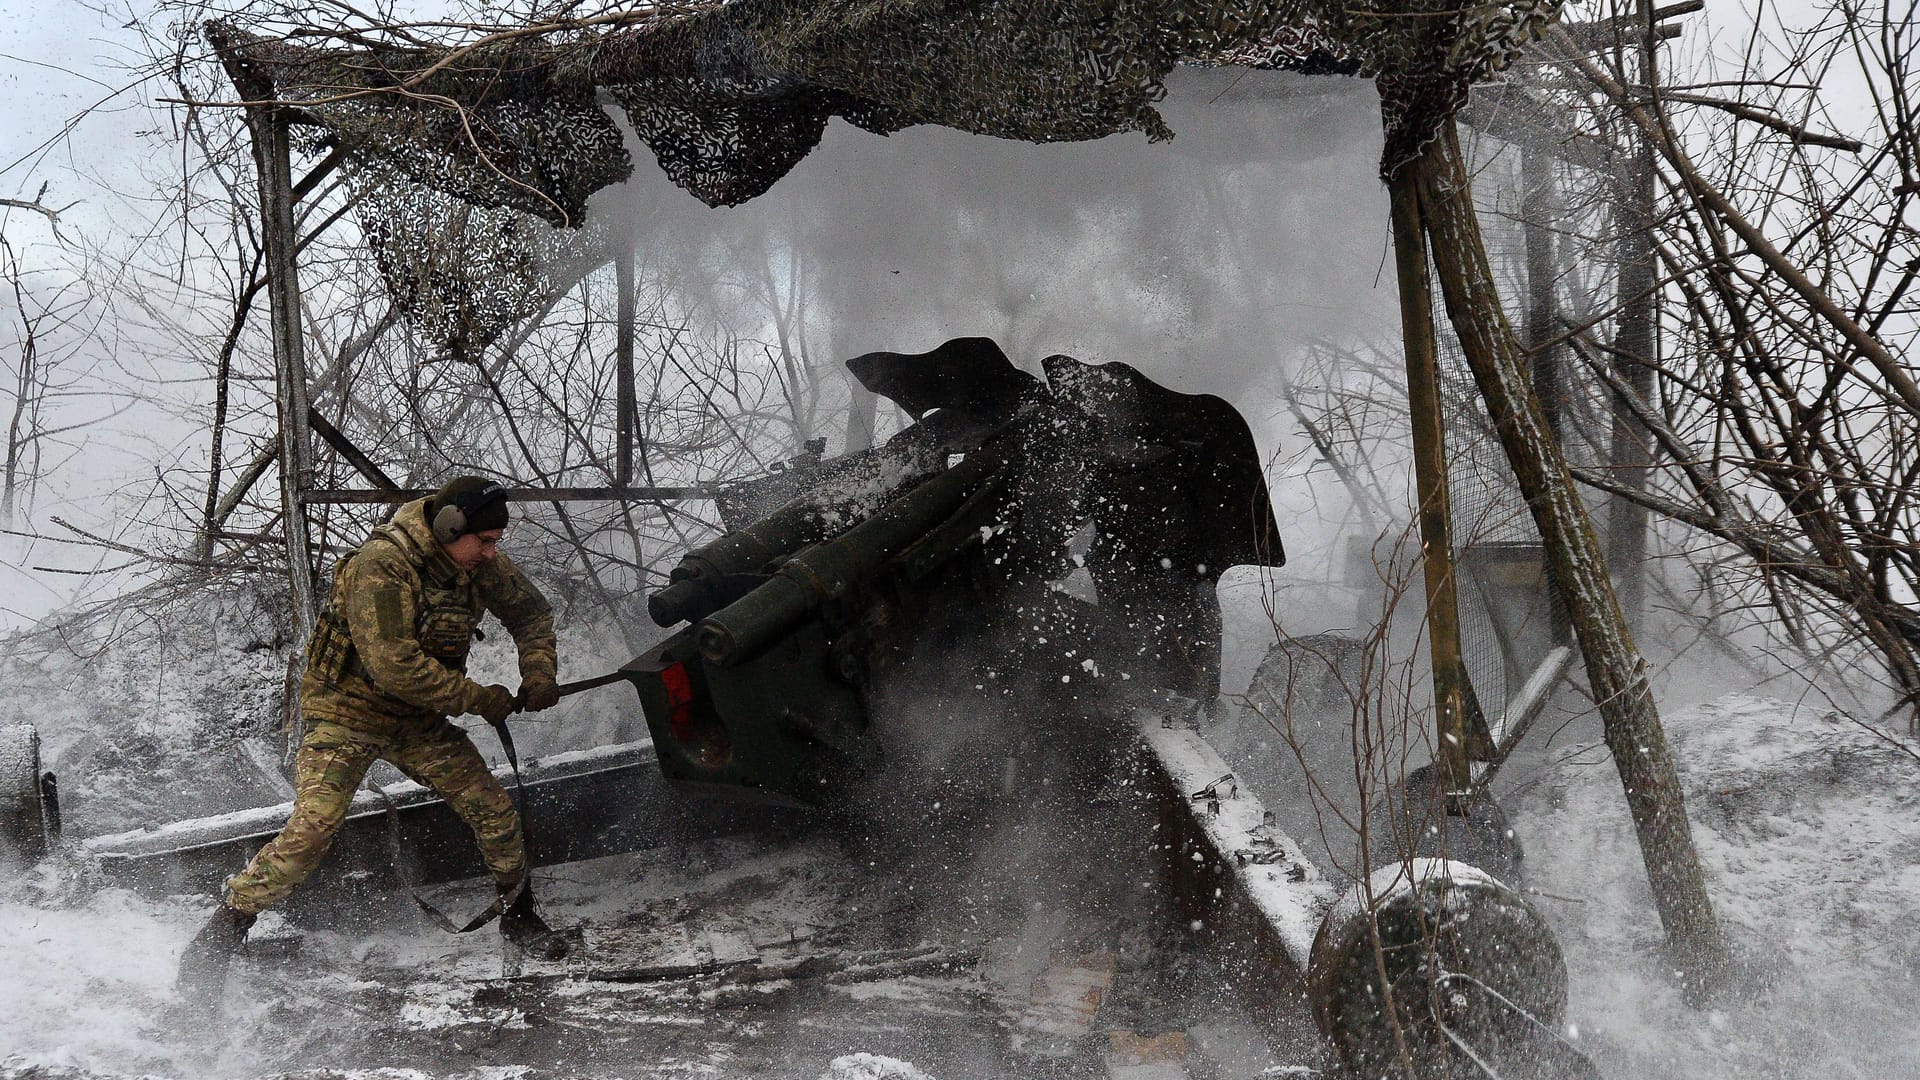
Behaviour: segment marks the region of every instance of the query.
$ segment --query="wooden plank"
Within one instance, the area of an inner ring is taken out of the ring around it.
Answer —
[[[1019,1019],[1013,1047],[1020,1053],[1050,1057],[1065,1057],[1078,1052],[1080,1041],[1086,1038],[1113,983],[1118,954],[1110,950],[1097,951],[1050,965],[1032,980],[1029,1003]]]
[[[1456,571],[1451,533],[1448,472],[1428,255],[1417,195],[1407,180],[1398,180],[1391,187],[1391,212],[1418,498],[1418,508],[1436,732],[1436,758],[1450,794],[1470,791],[1472,751],[1491,752],[1484,737],[1469,745],[1478,717],[1461,653]]]
[[[743,926],[735,923],[690,920],[660,926],[587,928],[584,933],[584,965],[588,979],[624,982],[648,982],[704,975],[759,962],[760,955]]]
[[[1102,1056],[1109,1080],[1190,1080],[1186,1066],[1188,1051],[1186,1031],[1173,1031],[1151,1036],[1132,1031],[1114,1030],[1108,1032],[1108,1048]]]
[[[309,407],[308,420],[312,429],[364,477],[379,488],[386,491],[398,490],[399,485],[394,481],[316,409]]]
[[[298,239],[294,222],[289,142],[286,117],[272,107],[251,107],[247,116],[257,168],[275,365],[276,407],[280,423],[280,454],[283,521],[296,657],[310,635],[317,610],[310,539],[302,495],[313,479],[307,424],[310,407],[295,246]],[[296,702],[290,702],[296,734],[299,729]]]

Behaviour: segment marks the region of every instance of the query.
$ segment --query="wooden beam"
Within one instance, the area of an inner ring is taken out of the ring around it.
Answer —
[[[634,253],[631,241],[625,241],[615,256],[617,298],[616,313],[616,440],[617,444],[616,485],[624,488],[632,485],[637,418],[634,359],[636,311]]]
[[[286,120],[274,107],[249,107],[247,116],[257,168],[275,364],[276,408],[280,422],[280,453],[283,520],[296,656],[304,645],[316,617],[316,595],[308,525],[303,510],[302,495],[313,479],[308,436],[309,394],[296,257],[297,236],[294,223],[289,139]]]
[[[346,155],[344,148],[336,146],[323,160],[316,165],[291,188],[291,199],[296,203],[303,200],[331,175],[343,161]]]
[[[308,420],[313,430],[355,468],[363,477],[383,490],[394,491],[400,486],[382,470],[316,409],[309,407]]]
[[[1561,209],[1553,163],[1547,151],[1532,143],[1521,148],[1523,185],[1521,223],[1524,236],[1528,301],[1524,324],[1533,389],[1555,441],[1564,444],[1565,423],[1564,412],[1567,397],[1566,348],[1562,340],[1556,287],[1561,268],[1554,244]],[[1565,603],[1554,584],[1555,594],[1548,605],[1549,630],[1554,644],[1569,645],[1573,642],[1572,628],[1567,618]]]
[[[1451,537],[1447,465],[1427,248],[1416,191],[1403,179],[1391,184],[1391,209],[1418,498],[1418,511],[1436,728],[1436,758],[1449,794],[1465,795],[1472,790],[1472,775],[1468,741],[1467,680],[1461,657],[1456,575]]]
[[[1628,167],[1616,179],[1614,208],[1618,269],[1616,284],[1620,314],[1610,366],[1616,383],[1643,401],[1653,400],[1659,290],[1654,247],[1655,206],[1658,196],[1653,150],[1646,135],[1634,129]],[[1631,626],[1639,627],[1644,604],[1649,512],[1632,498],[1615,498],[1610,501],[1608,517],[1608,555],[1624,612]],[[1614,394],[1610,461],[1621,484],[1634,491],[1644,491],[1650,478],[1652,457],[1648,434],[1623,396]],[[1641,86],[1657,86],[1655,17],[1651,0],[1639,0],[1638,10],[1644,21],[1639,33],[1626,39],[1637,42]]]

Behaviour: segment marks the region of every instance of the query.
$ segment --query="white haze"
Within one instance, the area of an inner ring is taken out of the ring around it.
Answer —
[[[694,272],[746,270],[769,248],[791,247],[804,253],[804,284],[827,308],[812,313],[816,350],[837,360],[874,350],[921,351],[955,335],[990,335],[1029,371],[1046,355],[1062,351],[1090,362],[1125,361],[1179,392],[1219,394],[1242,408],[1268,456],[1285,449],[1284,424],[1274,414],[1273,370],[1293,362],[1306,341],[1392,335],[1398,326],[1392,275],[1382,267],[1389,240],[1384,189],[1375,176],[1380,143],[1376,98],[1369,82],[1230,70],[1183,69],[1172,74],[1163,111],[1179,137],[1157,145],[1134,133],[1091,142],[1033,145],[920,126],[883,139],[836,121],[815,151],[767,194],[736,208],[709,209],[672,185],[638,144],[634,179],[594,197],[588,213],[633,227],[644,261],[662,269],[691,265]]]
[[[1301,450],[1272,381],[1310,339],[1391,340],[1397,332],[1384,191],[1375,175],[1379,141],[1376,97],[1368,83],[1231,72],[1176,72],[1164,111],[1179,138],[1159,145],[1132,134],[1092,143],[1034,146],[921,128],[883,139],[834,122],[821,147],[767,195],[742,207],[711,211],[669,184],[640,147],[633,181],[594,200],[593,212],[629,221],[652,268],[678,268],[683,289],[711,279],[716,318],[752,318],[726,309],[742,278],[772,248],[804,251],[799,271],[779,270],[777,283],[805,282],[817,298],[810,319],[814,355],[838,360],[877,348],[919,352],[955,335],[991,335],[1030,371],[1048,353],[1132,363],[1173,390],[1223,395],[1244,413],[1267,460],[1292,563],[1281,575],[1280,620],[1296,635],[1352,623],[1318,584],[1328,573],[1321,524],[1338,490],[1280,466]],[[1784,976],[1763,1008],[1732,1006],[1699,1017],[1676,1004],[1653,965],[1649,909],[1607,764],[1581,761],[1588,768],[1523,829],[1539,854],[1536,886],[1574,899],[1547,901],[1575,961],[1575,1008],[1618,1075],[1890,1075],[1906,1045],[1876,1046],[1875,1029],[1889,1023],[1843,987],[1852,978],[1896,1000],[1913,1000],[1909,951],[1893,950],[1908,974],[1846,954],[1898,936],[1904,917],[1893,884],[1911,891],[1912,871],[1876,865],[1868,904],[1818,911],[1819,943],[1841,955],[1773,957]],[[130,1070],[173,1067],[145,1024],[168,993],[171,961],[192,925],[190,910],[107,893],[71,909],[0,903],[0,958],[11,967],[0,1053],[29,1051],[39,1063]],[[1802,877],[1838,876],[1826,854],[1849,843],[1911,853],[1910,800],[1862,825],[1837,805],[1827,820],[1789,823],[1794,836],[1735,837],[1730,827],[1702,830],[1716,889],[1736,925],[1776,947],[1792,946],[1814,899],[1847,892],[1838,882],[1796,897]],[[114,21],[77,0],[0,0],[0,86],[15,111],[0,133],[0,164],[11,163],[106,89],[37,65],[49,61],[83,72],[116,51]],[[68,227],[104,235],[127,226],[101,188],[134,189],[142,175],[135,133],[154,121],[138,109],[96,117],[42,169],[57,177],[52,201],[87,195]],[[100,436],[91,456],[61,475],[42,504],[86,523],[110,516],[110,492],[165,459],[148,436],[174,420],[146,406]],[[1761,750],[1804,732],[1785,708],[1670,718],[1675,727],[1750,732]],[[1230,607],[1230,689],[1257,660],[1273,630],[1254,603]],[[17,574],[0,578],[0,610],[38,612],[67,594],[58,579]],[[1857,1044],[1780,1047],[1783,1037],[1836,1030]],[[30,195],[38,182],[19,169],[0,177],[0,196]],[[150,394],[199,401],[207,388],[154,381]],[[0,551],[11,562],[53,561],[45,546]],[[119,329],[110,315],[100,326],[102,369]],[[7,218],[10,238],[40,228],[34,217]],[[1759,753],[1740,789],[1763,785]]]
[[[739,296],[770,287],[808,297],[809,351],[836,371],[840,360],[874,350],[922,352],[953,336],[992,336],[1017,364],[1037,374],[1040,358],[1062,352],[1091,363],[1126,361],[1172,390],[1223,396],[1246,417],[1267,470],[1291,563],[1271,584],[1325,582],[1331,527],[1344,511],[1345,492],[1307,471],[1299,459],[1305,445],[1279,396],[1280,374],[1297,366],[1307,343],[1392,341],[1399,327],[1385,194],[1376,174],[1380,144],[1377,97],[1367,81],[1232,70],[1183,69],[1173,73],[1162,109],[1178,137],[1157,145],[1134,133],[1088,143],[1033,145],[920,126],[883,138],[834,122],[819,147],[767,194],[736,208],[710,209],[669,183],[645,147],[628,136],[637,167],[630,182],[595,196],[588,213],[632,231],[643,271],[669,279],[683,295],[712,297],[690,306],[740,313]],[[1285,603],[1289,633],[1351,627],[1351,602],[1322,603]],[[1259,576],[1242,570],[1226,588],[1260,592]],[[1272,634],[1255,619],[1254,638]]]

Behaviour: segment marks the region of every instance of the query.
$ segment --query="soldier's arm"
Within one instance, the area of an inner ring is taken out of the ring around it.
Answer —
[[[551,682],[557,675],[557,650],[553,617],[549,603],[535,585],[504,555],[498,555],[482,569],[481,596],[488,610],[498,618],[517,644],[521,681],[543,678]]]
[[[417,707],[451,716],[475,711],[487,689],[423,652],[416,636],[417,607],[413,573],[400,556],[376,549],[356,556],[348,564],[342,590],[348,625],[356,648],[374,686],[383,693]]]

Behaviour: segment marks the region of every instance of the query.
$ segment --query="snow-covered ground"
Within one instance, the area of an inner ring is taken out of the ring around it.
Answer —
[[[717,912],[766,941],[770,920],[873,931],[890,920],[860,918],[905,904],[932,939],[867,936],[856,947],[891,964],[921,944],[980,958],[966,974],[877,971],[853,979],[778,978],[714,987],[683,979],[625,985],[581,978],[503,984],[492,934],[452,944],[400,909],[393,927],[370,934],[262,925],[268,951],[237,975],[238,997],[217,1029],[180,1008],[171,988],[175,960],[210,903],[206,896],[148,899],[107,887],[79,866],[52,864],[0,884],[0,1077],[255,1077],[320,1064],[356,1077],[509,1080],[562,1075],[776,1075],[821,1080],[1009,1075],[1010,1037],[1040,980],[1036,955],[1103,978],[1088,958],[1112,951],[1116,986],[1097,1023],[1139,1031],[1226,1009],[1204,966],[1156,955],[1171,921],[1147,892],[1101,891],[1133,873],[1091,874],[1106,859],[1147,849],[1130,836],[1056,818],[1009,823],[1008,841],[960,878],[960,892],[932,890],[919,875],[951,873],[936,856],[877,878],[863,877],[858,853],[813,842],[766,850],[722,842],[672,856],[625,857],[555,870],[546,897],[561,923],[611,929],[689,925]],[[1715,903],[1749,969],[1740,986],[1707,1009],[1686,1006],[1660,957],[1660,931],[1615,772],[1603,748],[1567,741],[1578,722],[1503,777],[1504,803],[1527,853],[1525,887],[1559,934],[1570,967],[1570,1031],[1606,1076],[1741,1080],[1920,1077],[1920,1027],[1910,1021],[1920,973],[1920,761],[1912,747],[1822,708],[1733,695],[1665,714]],[[276,697],[283,652],[247,632],[254,603],[229,595],[121,630],[87,661],[8,659],[11,687],[0,710],[40,723],[74,819],[108,832],[205,799],[179,786],[225,777],[222,800],[246,802],[272,765],[227,758],[235,736],[254,732]],[[528,740],[555,748],[607,739],[632,720],[618,698],[587,696]],[[1273,788],[1271,763],[1287,750],[1242,713],[1238,730],[1213,730],[1230,760],[1275,807],[1299,792]],[[1260,619],[1230,610],[1229,685],[1251,679]],[[584,675],[600,658],[585,640],[570,652]]]
[[[101,885],[84,867],[47,863],[0,898],[0,955],[11,971],[0,991],[0,1077],[72,1080],[142,1076],[525,1080],[550,1077],[745,1076],[811,1080],[868,1080],[1006,1076],[1103,1077],[1110,1031],[1129,1049],[1233,1058],[1258,1041],[1222,977],[1193,951],[1157,883],[1152,804],[1129,782],[1102,793],[1061,783],[1031,785],[984,822],[951,800],[910,808],[871,829],[705,841],[554,867],[539,876],[548,917],[579,932],[574,956],[561,965],[514,961],[490,932],[452,939],[425,925],[403,896],[349,928],[295,927],[270,912],[231,979],[223,1015],[188,1007],[172,991],[173,962],[211,903],[206,896],[145,899]],[[483,883],[436,888],[434,903],[461,913],[484,903]]]
[[[1912,739],[1859,722],[1812,700],[1797,705],[1748,692],[1708,698],[1727,673],[1679,673],[1664,682],[1671,701],[1662,711],[1716,910],[1746,969],[1734,988],[1705,1009],[1686,1005],[1662,955],[1662,932],[1616,770],[1600,737],[1598,719],[1577,692],[1564,694],[1559,705],[1589,711],[1549,713],[1497,783],[1500,799],[1524,851],[1522,884],[1563,945],[1570,977],[1569,1025],[1575,1040],[1609,1078],[1684,1077],[1694,1080],[1920,1077],[1920,1028],[1910,1020],[1920,988],[1920,748]],[[1209,734],[1315,858],[1334,850],[1352,862],[1356,839],[1325,806],[1328,796],[1350,810],[1355,794],[1347,690],[1324,676],[1329,662],[1348,665],[1345,677],[1357,685],[1360,644],[1327,635],[1297,639],[1294,726],[1299,755],[1286,745],[1285,650],[1270,652],[1236,717]],[[1302,760],[1314,773],[1321,805],[1304,798]],[[1427,752],[1416,745],[1409,755],[1417,765]]]
[[[1571,973],[1570,1017],[1582,1044],[1609,1077],[1686,1077],[1700,1080],[1920,1077],[1920,1027],[1912,1020],[1920,988],[1920,763],[1910,742],[1895,742],[1836,713],[1735,694],[1665,717],[1717,912],[1749,969],[1742,985],[1705,1010],[1685,1006],[1659,958],[1660,930],[1617,776],[1603,749],[1568,752],[1506,806],[1527,851],[1528,884],[1561,938]]]

